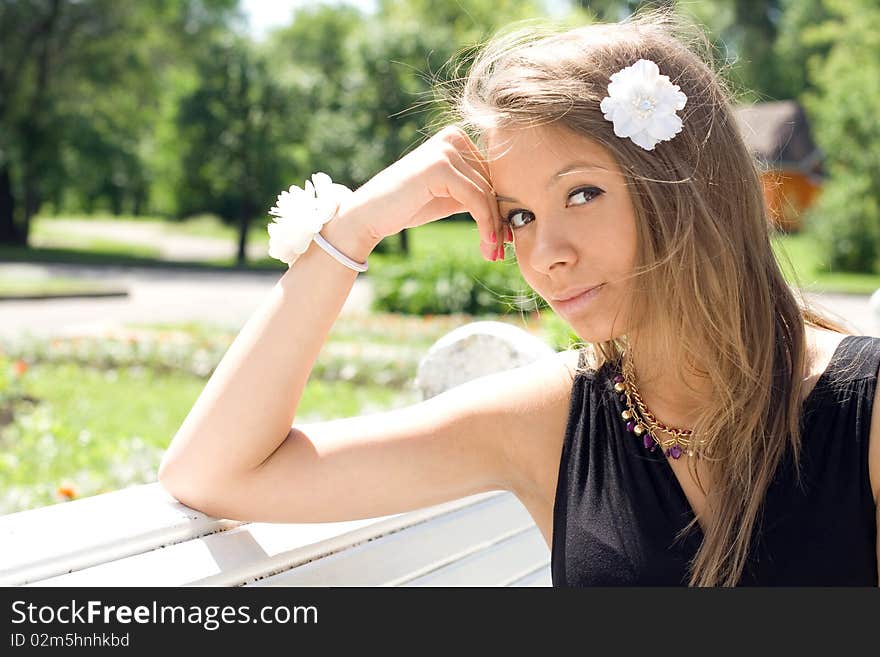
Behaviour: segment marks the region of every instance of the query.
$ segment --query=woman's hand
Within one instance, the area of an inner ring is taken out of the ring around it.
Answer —
[[[415,227],[456,213],[467,212],[475,219],[479,230],[481,252],[486,259],[493,260],[504,256],[503,245],[507,230],[501,219],[485,160],[476,146],[461,128],[451,125],[443,128],[418,147],[376,175],[350,195],[340,209],[341,224],[345,222],[345,214],[356,213],[375,243],[406,228]]]

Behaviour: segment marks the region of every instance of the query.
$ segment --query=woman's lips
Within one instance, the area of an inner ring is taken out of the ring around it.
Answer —
[[[561,313],[565,315],[571,315],[580,311],[589,306],[592,301],[601,291],[606,283],[603,283],[588,290],[570,299],[554,301],[552,305]]]

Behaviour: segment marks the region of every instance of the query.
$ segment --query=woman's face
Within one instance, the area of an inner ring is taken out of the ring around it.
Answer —
[[[500,213],[512,231],[517,261],[524,278],[572,328],[583,341],[594,342],[611,339],[625,333],[630,322],[624,315],[624,303],[632,285],[629,278],[635,265],[636,243],[635,215],[623,176],[607,151],[591,140],[559,127],[542,126],[535,128],[490,130],[485,136],[488,152],[488,166]],[[564,304],[558,299],[601,284],[594,292]]]

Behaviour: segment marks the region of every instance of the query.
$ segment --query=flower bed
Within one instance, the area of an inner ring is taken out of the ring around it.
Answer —
[[[99,335],[58,338],[25,337],[0,339],[0,491],[0,515],[153,481],[163,453],[237,333],[204,325],[170,325],[166,326],[133,326]],[[419,361],[431,344],[454,328],[474,320],[470,315],[403,316],[388,313],[338,319],[315,365],[296,418],[303,422],[375,412],[418,401],[413,384]],[[541,331],[539,318],[511,316],[506,320],[536,332]]]

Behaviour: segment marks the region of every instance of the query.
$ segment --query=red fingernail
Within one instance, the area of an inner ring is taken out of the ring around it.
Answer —
[[[495,235],[494,231],[491,236],[491,240],[493,243],[497,243],[496,233]]]

